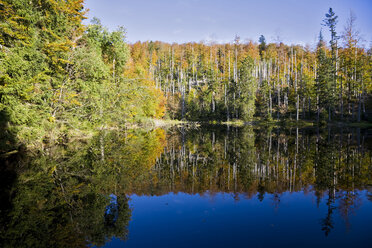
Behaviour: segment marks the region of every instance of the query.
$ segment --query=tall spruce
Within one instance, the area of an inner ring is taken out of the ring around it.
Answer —
[[[334,111],[335,107],[337,98],[336,93],[337,95],[337,76],[338,50],[338,46],[337,42],[339,38],[336,31],[336,26],[338,22],[338,17],[335,13],[332,8],[329,8],[329,12],[324,15],[326,16],[324,20],[323,21],[323,25],[329,28],[331,38],[329,42],[331,47],[331,57],[332,71],[332,75],[330,87],[328,94],[328,100],[329,104],[328,105],[328,109],[329,121],[331,120],[332,112],[332,108]]]

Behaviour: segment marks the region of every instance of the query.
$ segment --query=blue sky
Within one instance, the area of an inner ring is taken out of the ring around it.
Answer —
[[[86,0],[86,6],[89,10],[87,24],[92,17],[98,17],[106,27],[112,30],[119,26],[124,26],[127,31],[127,38],[129,42],[152,40],[158,40],[168,42],[176,42],[180,43],[192,41],[232,42],[236,34],[240,36],[242,41],[249,40],[258,41],[259,36],[263,34],[268,42],[274,42],[278,39],[288,44],[314,44],[321,28],[321,22],[329,8],[331,6],[339,17],[339,22],[337,28],[338,33],[342,32],[351,9],[357,17],[356,26],[364,39],[364,44],[369,47],[372,40],[372,0],[254,0],[140,0]],[[326,39],[328,38],[328,30],[323,26],[323,32]]]

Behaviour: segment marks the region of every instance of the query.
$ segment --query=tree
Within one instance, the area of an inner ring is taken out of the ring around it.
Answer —
[[[262,34],[259,38],[259,53],[262,61],[264,54],[265,49],[266,51],[266,41],[264,36]]]
[[[330,110],[331,107],[333,102],[332,87],[331,83],[332,77],[332,69],[330,61],[326,54],[326,50],[325,43],[323,39],[322,32],[320,32],[319,37],[317,48],[317,75],[316,79],[317,97],[317,120],[319,123],[320,113],[323,108]],[[330,117],[330,111],[328,113],[329,115],[328,117],[330,121],[331,115]]]
[[[328,110],[329,120],[331,120],[331,111],[335,106],[336,95],[337,79],[337,66],[338,54],[337,56],[338,50],[337,45],[337,41],[339,38],[336,31],[336,26],[338,22],[338,17],[333,11],[330,7],[328,13],[326,13],[326,17],[323,21],[323,25],[328,27],[331,35],[330,43],[331,49],[331,53],[332,75],[332,81],[330,85],[328,93],[330,96],[328,100],[329,104],[328,105]]]
[[[255,102],[256,98],[257,84],[255,78],[253,77],[254,63],[253,58],[247,57],[241,62],[239,74],[240,74],[239,84],[240,96],[238,101],[240,113],[241,118],[245,121],[252,121],[255,110]]]
[[[350,15],[344,28],[342,39],[344,43],[344,48],[341,55],[342,63],[341,62],[342,70],[342,76],[344,77],[347,90],[348,114],[353,117],[354,109],[354,104],[356,101],[360,107],[361,103],[361,96],[363,91],[362,82],[361,84],[362,77],[360,74],[361,70],[363,67],[360,63],[361,54],[358,48],[359,36],[359,32],[356,30],[355,25],[356,18],[354,14],[350,11]],[[358,121],[360,121],[360,108],[358,106]],[[343,84],[341,88],[343,91]]]

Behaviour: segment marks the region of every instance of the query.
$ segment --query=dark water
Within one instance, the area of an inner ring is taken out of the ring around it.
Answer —
[[[1,159],[0,180],[0,247],[333,247],[372,247],[372,130],[350,129],[278,129],[243,127],[210,126],[193,129],[177,128],[147,131],[107,132],[84,142],[70,142],[61,146],[47,147],[39,153],[20,153]]]

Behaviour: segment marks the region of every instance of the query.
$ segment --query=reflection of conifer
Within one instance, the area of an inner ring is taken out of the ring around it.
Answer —
[[[257,189],[258,194],[257,195],[258,200],[261,202],[263,201],[265,194],[265,188],[263,184],[260,183],[262,182],[260,182]]]
[[[332,218],[332,215],[335,208],[333,205],[334,204],[334,200],[330,192],[329,194],[327,204],[328,209],[327,214],[325,218],[321,220],[322,231],[324,231],[326,237],[327,236],[328,236],[331,231],[334,227],[334,222]]]
[[[281,201],[280,197],[281,195],[279,193],[275,192],[272,197],[274,209],[277,210],[279,209],[280,201]]]

